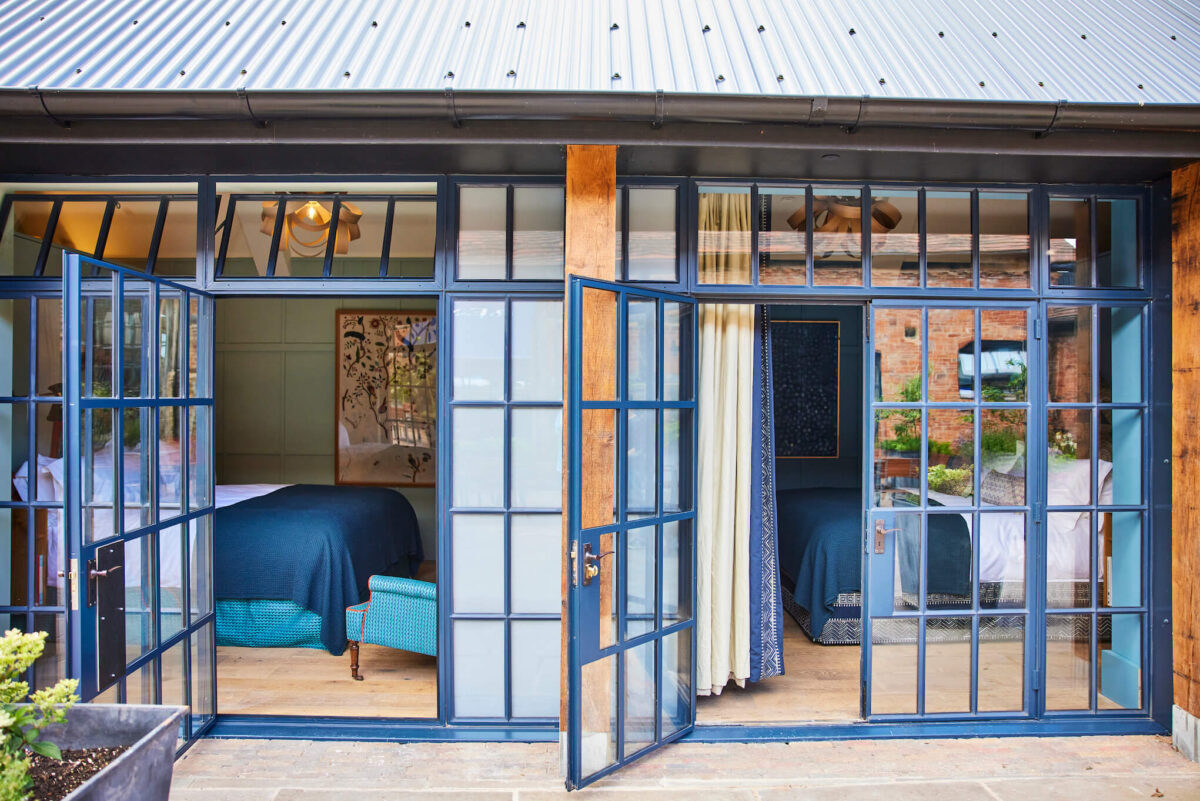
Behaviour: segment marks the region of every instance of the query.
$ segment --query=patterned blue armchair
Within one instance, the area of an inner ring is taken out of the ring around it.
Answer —
[[[358,672],[360,643],[369,643],[433,656],[437,654],[436,637],[437,625],[436,586],[432,583],[406,578],[374,575],[369,578],[370,595],[368,602],[349,607],[346,611],[346,625],[351,655],[351,674],[354,679],[360,681],[364,678]]]

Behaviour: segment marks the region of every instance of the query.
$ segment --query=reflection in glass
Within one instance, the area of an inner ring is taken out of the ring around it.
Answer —
[[[558,620],[513,620],[511,624],[512,652],[512,716],[553,718],[559,715],[559,676],[561,625]]]
[[[190,522],[189,531],[189,599],[192,623],[213,610],[213,574],[212,541],[213,522],[212,515],[205,515]]]
[[[626,400],[655,400],[657,396],[657,301],[653,299],[630,297],[627,306],[626,337]]]
[[[1136,287],[1138,283],[1138,261],[1137,248],[1138,240],[1137,201],[1131,198],[1123,199],[1097,199],[1096,204],[1096,235],[1097,243],[1096,266],[1096,285],[1102,287]]]
[[[973,309],[935,309],[928,311],[929,342],[928,346],[929,402],[953,402],[974,397],[973,377],[976,351],[975,336],[975,315]],[[887,347],[887,343],[879,342],[877,348]],[[964,367],[969,371],[964,376]]]
[[[870,689],[870,711],[872,715],[895,714],[915,714],[917,710],[918,642],[920,618],[873,618],[871,622],[872,635]]]
[[[689,409],[663,409],[663,419],[662,512],[666,514],[692,510],[694,503],[692,491],[693,411]]]
[[[184,666],[185,658],[186,640],[182,640],[161,654],[160,658],[161,672],[161,703],[175,705],[187,705],[187,695],[188,691]],[[185,739],[183,728],[186,724],[186,719],[181,722],[181,733],[180,740]]]
[[[143,345],[153,328],[149,312],[150,305],[148,296],[131,297],[127,295],[123,301],[122,329],[121,333],[123,345],[122,360],[122,394],[127,398],[148,396],[150,389],[150,366],[146,362],[151,350]],[[126,279],[126,292],[141,291],[148,291],[149,283]]]
[[[892,537],[893,589],[893,608],[905,611],[914,611],[920,608],[922,592],[921,575],[923,562],[925,558],[921,540],[922,520],[919,514],[880,515],[885,525],[885,543],[888,536]],[[946,572],[957,573],[961,582],[962,558],[956,560],[960,569]],[[956,526],[953,520],[941,522]],[[940,582],[939,590],[944,589]]]
[[[661,703],[662,737],[666,738],[692,723],[692,710],[693,688],[691,679],[692,669],[692,629],[688,628],[674,633],[663,638],[661,642],[662,652],[662,692]]]
[[[926,518],[927,534],[926,563],[926,608],[932,610],[952,610],[971,609],[974,575],[971,537],[972,517],[970,513],[947,513],[930,513]],[[898,560],[902,560],[901,579],[905,579],[910,558],[906,550],[906,531],[897,532]],[[916,584],[910,576],[906,581],[906,590]],[[936,506],[938,502],[931,497],[930,506]],[[906,600],[912,597],[906,592]]]
[[[1048,467],[1047,500],[1051,506],[1082,506],[1092,502],[1092,412],[1087,409],[1049,409],[1048,414]],[[1104,461],[1100,466],[1104,473],[1102,485],[1107,483],[1111,463]]]
[[[160,201],[138,201],[123,200],[115,202],[102,257],[105,261],[143,271],[147,268],[160,206]],[[193,228],[192,237],[194,247],[195,233]]]
[[[514,300],[511,305],[512,313],[511,376],[511,394],[514,401],[562,401],[563,305],[561,301],[532,301]]]
[[[1025,504],[1025,491],[1027,466],[1026,453],[1026,411],[1022,409],[986,409],[981,412],[981,454],[980,505],[1007,506],[1021,506]]]
[[[1136,409],[1100,409],[1099,414],[1099,462],[1098,467],[1099,491],[1099,502],[1103,504],[1134,505],[1142,501],[1142,412]]]
[[[1087,607],[1091,605],[1091,525],[1092,515],[1088,512],[1049,512],[1047,516],[1047,525],[1046,606],[1053,608],[1072,608]]]
[[[504,621],[480,620],[455,620],[453,624],[454,714],[459,717],[502,717],[505,713],[505,625]]]
[[[631,281],[647,281],[674,282],[677,276],[676,191],[674,187],[662,188],[632,188],[628,189],[629,201],[629,262],[625,271],[625,279]],[[622,235],[618,229],[618,238]]]
[[[503,187],[474,187],[464,186],[459,188],[459,215],[457,275],[460,280],[501,279],[506,278],[507,246],[507,189]]]
[[[113,511],[117,495],[113,467],[113,425],[114,413],[112,409],[96,408],[84,410],[82,471],[83,484],[82,499],[84,503],[83,518],[83,537],[85,542],[100,540],[117,533]]]
[[[971,287],[973,282],[972,259],[971,197],[969,192],[944,192],[928,191],[926,195],[926,257],[927,287]]]
[[[1100,535],[1099,553],[1102,582],[1100,604],[1106,607],[1124,607],[1139,606],[1142,602],[1142,516],[1140,512],[1122,512],[1102,513],[1100,517]]]
[[[1048,350],[1049,393],[1051,401],[1064,403],[1087,402],[1092,400],[1091,344],[1092,340],[1092,307],[1086,306],[1072,307],[1052,307],[1047,310],[1049,335]]]
[[[1022,608],[1025,604],[1026,556],[1027,551],[1026,528],[1026,515],[1022,512],[982,513],[979,517],[979,545],[980,573],[979,604],[981,608],[993,609]]]
[[[1141,633],[1143,616],[1139,614],[1098,615],[1097,624],[1099,658],[1097,706],[1101,709],[1139,709],[1142,705],[1142,641]]]
[[[455,400],[503,400],[504,391],[505,301],[456,300],[453,304],[453,323],[454,331],[452,347],[453,391]]]
[[[213,633],[214,624],[210,622],[191,635],[191,708],[193,733],[215,716],[215,702],[214,671],[215,661]]]
[[[1024,709],[1025,643],[1025,616],[980,616],[979,624],[978,660],[977,664],[978,712],[1004,711],[1019,711]]]
[[[1051,710],[1087,710],[1090,704],[1092,619],[1090,615],[1068,615],[1056,614],[1046,616],[1046,709]]]
[[[453,505],[460,508],[500,508],[504,507],[504,410],[500,408],[456,407],[451,411],[452,439],[452,471]]]
[[[182,451],[181,406],[164,406],[157,409],[158,429],[158,465],[158,519],[164,520],[182,513]]]
[[[648,745],[655,742],[655,719],[658,706],[655,686],[656,666],[655,651],[657,642],[651,641],[630,649],[623,654],[624,666],[623,689],[624,693],[623,756],[627,758]]]
[[[188,422],[189,483],[188,492],[190,509],[195,510],[212,505],[212,467],[209,461],[212,450],[212,406],[188,406],[189,418]]]
[[[617,655],[612,655],[582,666],[581,741],[581,772],[584,778],[617,762]]]
[[[925,686],[925,713],[970,712],[972,662],[971,657],[972,621],[970,617],[937,617],[926,619]]]
[[[433,278],[437,237],[436,222],[437,203],[435,199],[416,201],[396,201],[393,210],[392,225],[388,251],[387,275],[392,278]]]
[[[85,337],[90,330],[91,342],[90,349],[85,348],[83,369],[85,384],[83,394],[87,397],[114,397],[113,386],[113,347],[115,322],[112,311],[112,302],[108,297],[89,297],[84,301],[85,307],[84,319],[90,321],[84,329]]]
[[[922,401],[921,351],[922,345],[922,317],[920,309],[880,308],[874,312],[874,329],[876,373],[875,401],[888,403],[903,402],[912,403]]]
[[[35,392],[40,396],[62,396],[62,301],[57,298],[37,298],[38,325],[36,349],[36,381]],[[16,383],[14,387],[20,387],[22,383]],[[55,458],[60,457],[62,453],[58,453]]]
[[[173,526],[160,531],[157,536],[159,548],[159,623],[162,639],[166,640],[182,630],[185,624],[183,619],[184,603],[183,578],[184,530],[183,526]]]
[[[153,648],[156,643],[156,629],[154,615],[153,600],[157,585],[153,562],[156,534],[150,533],[123,544],[124,552],[125,596],[126,662],[131,662]]]
[[[698,238],[699,282],[704,283],[733,284],[749,284],[751,280],[751,226],[750,189],[746,187],[732,187],[718,188],[708,187],[698,194]]]
[[[149,408],[126,408],[122,411],[123,463],[123,530],[127,533],[149,524],[151,515],[150,451],[153,433]]]
[[[1142,401],[1142,357],[1141,306],[1103,308],[1099,309],[1099,401],[1104,402],[1125,403]]]
[[[920,409],[880,409],[875,411],[874,495],[873,503],[876,507],[891,506],[895,500],[912,493],[919,493],[921,484],[920,467],[922,413]]]
[[[564,188],[560,187],[516,187],[513,191],[513,228],[512,279],[517,280],[562,280],[564,273],[564,229],[565,221]]]
[[[504,561],[504,520],[502,515],[484,514],[455,514],[452,518],[451,536],[452,542],[453,610],[457,613],[504,613],[504,576],[502,568]]]
[[[663,553],[662,619],[664,627],[691,617],[692,575],[693,556],[692,558],[691,520],[668,522],[662,525]]]
[[[981,342],[980,365],[981,400],[986,403],[1002,403],[1026,400],[1028,379],[1027,350],[1027,311],[1019,309],[983,309],[981,313]],[[960,385],[966,387],[974,373],[963,374],[968,367],[963,361],[960,365]]]
[[[631,409],[626,412],[626,511],[628,515],[652,515],[656,512],[657,460],[657,411],[653,409]]]
[[[157,689],[158,659],[153,659],[146,663],[134,673],[126,678],[126,703],[135,704],[159,704]]]
[[[512,514],[510,521],[511,548],[510,571],[511,608],[513,613],[531,613],[558,614],[561,607],[560,577],[562,573],[561,539],[562,533],[562,518],[560,514]]]
[[[758,190],[761,209],[758,228],[759,282],[763,284],[780,284],[803,285],[807,282],[806,238],[807,234],[805,192],[801,190],[763,187]]]
[[[919,259],[920,255],[920,235],[917,192],[881,191],[878,196],[872,195],[871,222],[871,281],[874,286],[917,287],[920,281]]]
[[[863,281],[862,268],[862,212],[861,191],[857,189],[823,187],[814,194],[812,214],[813,228],[814,285],[861,286]]]
[[[653,631],[655,626],[656,598],[655,594],[656,576],[656,526],[645,526],[628,530],[626,537],[625,585],[626,623],[625,638],[629,639]]]
[[[691,377],[693,360],[693,305],[667,301],[663,306],[664,327],[663,334],[663,401],[690,400],[692,387]]]
[[[190,279],[195,277],[197,270],[196,248],[197,204],[195,200],[171,200],[168,204],[167,212],[154,265],[153,274]]]
[[[927,464],[927,485],[930,498],[943,505],[956,506],[970,504],[975,495],[974,466],[975,445],[974,424],[974,412],[969,409],[934,408],[928,411]]]
[[[986,288],[1028,288],[1030,284],[1030,243],[1027,196],[1019,193],[979,192],[979,260],[980,286]]]
[[[1089,206],[1087,198],[1051,198],[1049,202],[1049,240],[1050,284],[1060,286],[1091,286],[1091,244],[1089,222]]]
[[[67,648],[66,614],[33,614],[33,632],[47,632],[43,654],[34,664],[34,678],[32,689],[36,690],[51,687],[59,681],[67,676],[65,664]]]
[[[158,341],[157,345],[158,355],[157,396],[161,398],[177,398],[182,396],[182,377],[183,355],[181,350],[182,336],[182,299],[180,293],[172,293],[164,289],[160,291],[159,306],[159,317],[157,331]]]

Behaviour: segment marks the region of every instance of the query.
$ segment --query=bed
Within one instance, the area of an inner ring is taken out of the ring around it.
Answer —
[[[829,645],[860,644],[862,633],[862,494],[858,488],[781,489],[777,495],[781,576],[785,608],[814,642]],[[942,509],[947,513],[930,515],[928,583],[929,600],[942,608],[972,608],[970,570],[974,533],[971,513],[952,513],[953,507],[969,503],[970,499],[929,491],[929,509]],[[1026,540],[1023,514],[998,512],[982,515],[980,543],[980,602],[985,608],[1019,605],[1024,597]],[[1048,515],[1047,562],[1047,594],[1051,606],[1089,606],[1091,559],[1091,523],[1086,512],[1067,512]],[[1090,492],[1091,469],[1088,460],[1052,463],[1048,492],[1052,505],[1085,505]],[[902,601],[918,604],[919,551],[913,533],[902,531],[896,534]],[[1111,463],[1099,460],[1101,504],[1112,503]],[[1005,625],[1012,621],[996,619],[988,624]]]

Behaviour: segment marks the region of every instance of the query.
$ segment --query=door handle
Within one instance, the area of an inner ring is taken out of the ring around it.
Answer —
[[[900,532],[900,528],[887,529],[882,518],[875,519],[875,527],[874,554],[883,554],[885,550],[886,535],[890,533]]]
[[[583,575],[582,582],[585,586],[590,585],[593,580],[599,576],[601,571],[600,560],[614,553],[610,551],[598,554],[593,553],[591,543],[585,543],[583,547]]]
[[[122,570],[123,565],[118,565],[101,571],[90,567],[88,573],[89,578],[101,578],[106,577],[121,570]]]

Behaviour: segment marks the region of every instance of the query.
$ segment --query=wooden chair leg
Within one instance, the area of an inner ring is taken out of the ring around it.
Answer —
[[[351,657],[351,674],[353,679],[357,681],[362,681],[363,677],[358,673],[359,665],[359,641],[349,640],[349,646]]]

